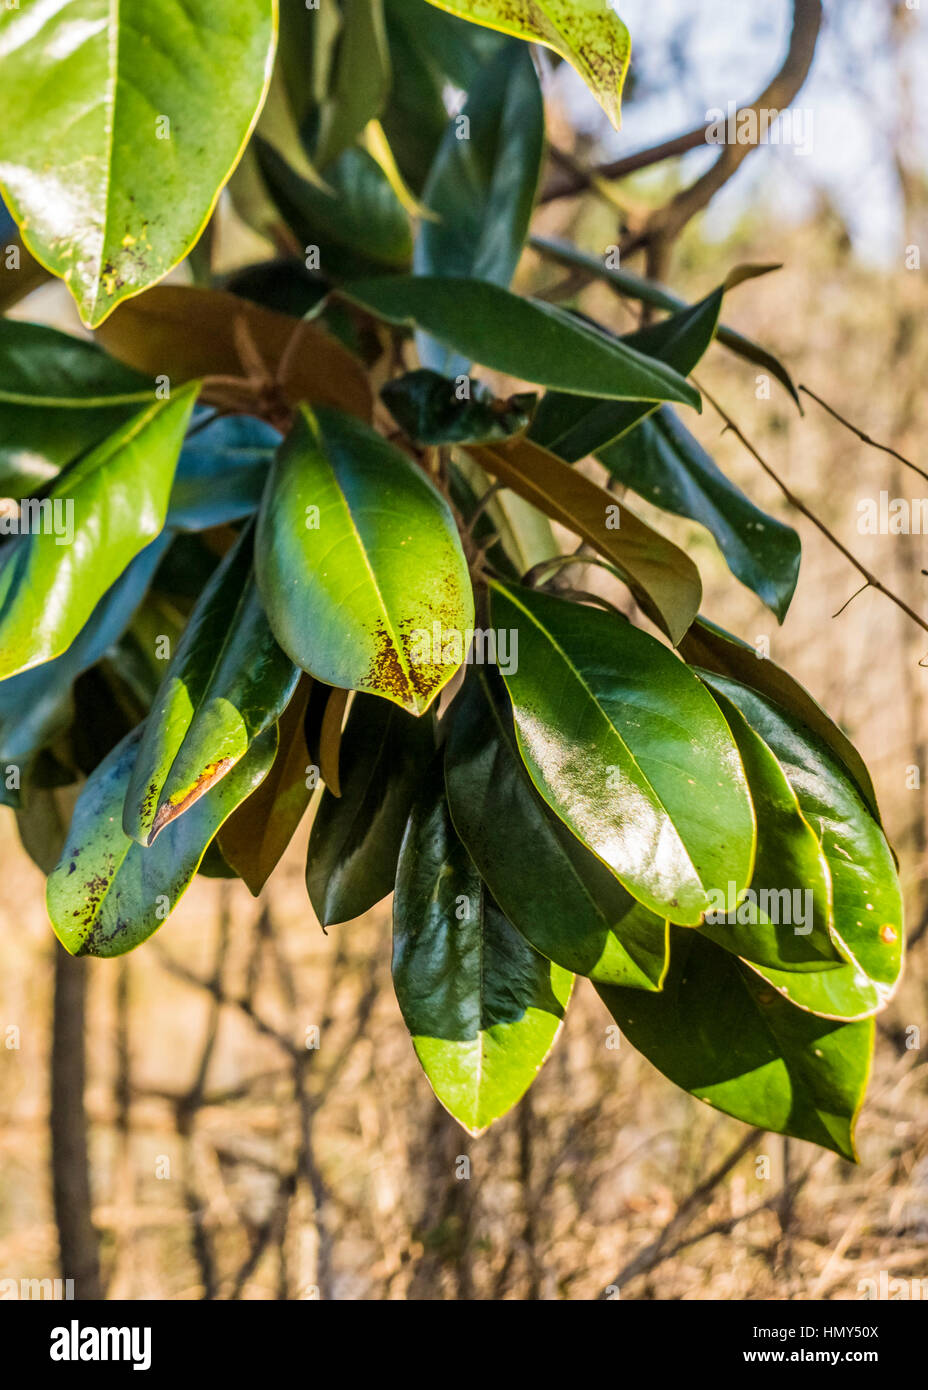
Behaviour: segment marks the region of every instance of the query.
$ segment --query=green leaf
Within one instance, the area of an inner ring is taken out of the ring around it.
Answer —
[[[696,926],[713,903],[710,891],[734,908],[740,891],[750,883],[755,851],[755,825],[742,762],[723,716],[693,673],[659,642],[617,616],[548,595],[492,583],[493,627],[510,630],[510,650],[518,633],[517,668],[504,676],[513,704],[519,750],[537,790],[564,822],[615,874],[629,892],[649,910],[678,923]]]
[[[652,990],[659,989],[668,964],[668,924],[638,905],[617,880],[551,812],[536,791],[519,756],[509,700],[487,673],[475,666],[453,706],[445,766],[448,805],[455,828],[479,872],[508,920],[537,951],[566,969],[599,982]]]
[[[798,583],[802,544],[796,530],[761,511],[730,481],[670,409],[664,408],[598,454],[614,478],[660,508],[704,525],[717,542],[732,573],[761,598],[782,623]]]
[[[390,56],[385,31],[382,0],[341,0],[342,25],[327,94],[321,105],[318,132],[314,153],[316,164],[329,176],[328,164],[352,144],[370,120],[379,115],[390,87]]]
[[[592,404],[580,397],[558,392],[548,392],[543,399],[532,423],[530,437],[570,462],[578,461],[627,433],[656,409],[653,402],[626,402],[603,400]],[[697,305],[686,308],[664,321],[618,340],[627,347],[665,364],[686,378],[702,358],[715,333],[725,288],[721,287]]]
[[[889,845],[857,787],[825,743],[816,734],[771,701],[734,681],[706,674],[706,683],[731,701],[776,756],[796,794],[801,811],[818,836],[830,872],[833,890],[832,936],[841,955],[853,967],[829,991],[827,979],[796,992],[796,999],[806,1007],[824,1007],[833,1013],[853,1008],[855,1018],[883,1006],[893,994],[901,973],[904,949],[903,900]]]
[[[444,12],[424,7],[421,0],[385,0],[386,25],[391,54],[392,82],[388,102],[381,120],[401,168],[417,190],[422,188],[447,126],[448,115],[443,96],[449,83],[467,92],[483,67],[507,40],[503,36],[464,22]]]
[[[34,494],[57,474],[60,468],[106,437],[154,397],[154,383],[111,359],[93,344],[42,325],[0,318],[0,495],[16,498]]]
[[[457,647],[474,621],[473,596],[466,564],[449,507],[409,458],[361,422],[325,409],[313,414],[304,407],[275,461],[259,517],[256,553],[258,583],[271,625],[282,647],[303,669],[328,684],[375,693],[418,715],[425,711],[464,659],[432,641],[436,623],[442,638],[456,635]]]
[[[87,623],[63,656],[0,682],[0,804],[18,807],[36,755],[67,727],[73,715],[73,686],[78,677],[101,659],[109,647],[120,638],[144,594],[170,539],[165,533],[141,552],[98,602]],[[11,768],[19,768],[19,789],[8,785]]]
[[[248,416],[234,415],[215,419],[191,435],[181,452],[170,497],[167,525],[178,530],[197,531],[222,526],[246,518],[257,510],[274,453],[280,442],[280,433],[262,421]]]
[[[94,0],[53,0],[0,11],[0,70],[6,102],[18,117],[0,133],[0,187],[31,252],[46,268],[67,281],[86,324],[98,325],[120,301],[145,289],[174,267],[196,242],[248,138],[269,83],[276,32],[276,8],[272,0],[239,0],[234,7],[219,7],[204,0],[161,0],[133,12],[114,4],[104,9]]]
[[[432,782],[411,814],[401,850],[394,903],[393,979],[399,1004],[420,1061],[439,1101],[468,1132],[477,1135],[516,1104],[535,1078],[556,1039],[570,995],[573,976],[537,953],[512,927],[488,893],[450,822],[438,765],[432,772]]]
[[[271,146],[258,138],[254,144],[262,174],[274,201],[300,245],[319,249],[319,271],[330,279],[370,274],[372,270],[403,270],[409,267],[414,249],[409,217],[401,206],[384,173],[369,153],[357,147],[346,150],[326,171],[328,191],[300,178]]]
[[[422,193],[424,203],[438,218],[421,222],[415,247],[414,268],[417,274],[461,277],[489,281],[506,288],[512,280],[528,230],[544,151],[544,106],[530,51],[523,45],[509,44],[480,73],[469,93],[463,112],[449,121]],[[453,377],[466,372],[467,363],[424,335],[420,335],[419,353],[422,364]],[[462,138],[461,116],[468,122],[467,138]]]
[[[807,1140],[856,1162],[854,1131],[868,1081],[874,1037],[874,1021],[844,1023],[823,1019],[793,1007],[734,957],[694,932],[672,932],[670,973],[660,994],[597,986],[605,1005],[632,1045],[672,1082],[723,1112],[763,1129]]]
[[[122,809],[144,726],[140,726],[125,738],[92,774],[78,799],[62,856],[47,883],[48,914],[61,944],[74,955],[117,956],[137,947],[160,927],[190,884],[212,839],[231,812],[253,791],[267,773],[276,752],[276,727],[269,728],[242,760],[184,815],[169,825],[151,848],[144,848],[122,832]]]
[[[151,845],[167,824],[185,813],[244,756],[256,738],[280,717],[295,689],[299,672],[276,643],[259,599],[252,572],[252,537],[249,529],[224,559],[199,599],[154,700],[127,791],[122,823],[125,833],[143,845]]]
[[[304,731],[304,720],[312,679],[304,676],[278,722],[278,749],[270,771],[254,792],[232,813],[217,837],[224,858],[244,881],[252,894],[258,896],[292,839],[312,798],[312,789],[308,784],[309,757]]]
[[[580,250],[569,242],[537,236],[532,236],[529,244],[541,254],[571,268],[581,269],[602,280],[623,298],[630,298],[670,312],[688,308],[686,302],[663,286],[623,270],[607,269],[600,260]],[[787,369],[774,355],[760,345],[724,324],[719,324],[716,331],[717,341],[736,355],[762,368],[782,384],[802,413],[801,399]]]
[[[832,897],[830,871],[817,836],[802,814],[796,795],[776,757],[731,701],[715,689],[714,695],[727,721],[742,758],[757,822],[757,853],[749,893],[738,909],[720,920],[707,919],[698,928],[708,939],[755,965],[786,972],[839,971],[843,961],[831,940]]]
[[[642,608],[677,645],[698,613],[703,592],[699,572],[686,553],[640,519],[624,503],[620,506],[614,496],[560,459],[523,437],[516,437],[496,446],[467,446],[471,457],[484,469],[551,518],[585,540],[615,566]]]
[[[468,394],[461,400],[456,382],[424,367],[388,381],[381,390],[382,399],[409,438],[423,444],[442,445],[501,440],[525,429],[529,418],[528,408],[535,397],[518,396],[505,401],[496,399],[487,388],[468,379]]]
[[[555,51],[578,71],[616,128],[620,127],[622,91],[631,53],[631,41],[627,28],[614,10],[594,0],[502,0],[430,0],[438,7],[476,23],[531,41],[539,42]]]
[[[341,795],[336,797],[328,787],[322,795],[310,835],[306,868],[307,889],[316,915],[324,927],[359,917],[392,891],[401,842],[412,803],[434,753],[434,734],[430,720],[416,720],[388,702],[360,694],[355,697],[346,727],[341,772]]]
[[[351,282],[338,292],[389,323],[414,325],[471,361],[522,380],[585,396],[598,396],[615,400],[677,401],[699,408],[700,394],[672,369],[629,348],[553,305],[515,295],[489,282],[454,277],[400,276],[392,278]]]
[[[98,601],[140,551],[162,531],[177,459],[198,389],[198,382],[174,392],[170,400],[153,402],[58,478],[43,504],[42,530],[20,535],[3,550],[0,572],[0,680],[61,655],[85,625]],[[67,543],[69,514],[73,525],[73,542]]]
[[[830,718],[804,687],[768,657],[762,657],[750,646],[704,618],[698,618],[680,644],[681,655],[692,665],[702,667],[718,675],[731,678],[760,692],[798,718],[799,722],[815,732],[827,745],[853,779],[876,820],[880,823],[880,814],[871,778],[862,757],[844,733]]]

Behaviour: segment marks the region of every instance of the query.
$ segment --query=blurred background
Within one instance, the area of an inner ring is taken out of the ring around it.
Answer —
[[[526,1101],[479,1140],[468,1139],[433,1099],[413,1053],[390,986],[390,903],[325,936],[313,916],[302,880],[310,814],[260,900],[239,884],[198,878],[162,932],[140,951],[119,961],[70,962],[58,953],[44,913],[43,878],[20,847],[12,812],[0,811],[4,885],[0,907],[0,1280],[55,1277],[61,1244],[79,1297],[186,1299],[591,1299],[858,1299],[871,1279],[928,1280],[928,1032],[924,1004],[928,974],[925,779],[928,774],[928,634],[871,586],[836,617],[862,578],[809,520],[797,514],[730,430],[709,409],[690,425],[723,468],[755,501],[798,527],[805,547],[800,585],[783,628],[726,570],[712,540],[698,527],[638,508],[687,547],[704,573],[706,614],[786,665],[849,732],[870,766],[904,878],[911,952],[904,984],[879,1022],[875,1069],[858,1133],[859,1167],[803,1144],[757,1133],[680,1093],[628,1047],[607,1048],[607,1013],[581,980],[562,1037]],[[628,256],[628,269],[656,272],[682,296],[699,298],[742,261],[782,262],[783,270],[731,293],[722,317],[778,354],[794,375],[862,430],[918,464],[928,411],[928,291],[920,257],[928,253],[928,12],[903,0],[827,0],[810,74],[795,103],[805,118],[803,145],[757,147],[671,243]],[[794,15],[788,0],[753,8],[730,0],[624,0],[619,7],[636,43],[623,133],[611,132],[575,74],[544,60],[553,156],[533,229],[596,254],[629,241],[677,191],[693,185],[719,155],[704,146],[626,177],[566,191],[577,170],[601,166],[700,126],[710,110],[753,101],[786,62]],[[866,445],[806,396],[804,417],[776,383],[765,393],[753,368],[715,347],[697,374],[792,491],[861,561],[920,615],[928,617],[928,546],[923,535],[861,536],[861,499],[928,497],[928,482],[893,456]],[[637,326],[638,307],[527,250],[516,287],[578,305],[622,332]],[[213,250],[223,269],[264,254],[223,204]],[[14,311],[80,331],[60,286],[42,286]],[[81,1008],[86,1049],[86,1114],[81,1111]],[[50,1096],[59,1160],[51,1166]],[[81,1162],[85,1124],[90,1172]]]

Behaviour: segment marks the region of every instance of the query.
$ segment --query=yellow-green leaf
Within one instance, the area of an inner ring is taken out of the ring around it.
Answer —
[[[620,124],[621,95],[631,55],[631,39],[625,24],[603,0],[429,0],[438,7],[472,22],[527,40],[541,43],[557,52],[579,72],[617,129]]]

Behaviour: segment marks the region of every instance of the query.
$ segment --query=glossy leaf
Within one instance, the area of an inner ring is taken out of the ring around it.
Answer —
[[[664,408],[598,454],[612,477],[662,509],[689,518],[705,526],[715,538],[733,574],[762,599],[782,623],[798,583],[802,544],[796,530],[763,512],[730,481],[670,409]]]
[[[126,737],[90,776],[76,805],[63,853],[47,884],[47,906],[52,925],[65,948],[74,955],[117,956],[135,948],[159,928],[189,886],[211,841],[232,811],[255,789],[271,767],[276,748],[276,728],[268,729],[230,773],[222,779],[183,816],[169,824],[152,847],[146,849],[124,834],[121,823],[123,805],[144,725]]]
[[[845,734],[830,718],[804,687],[768,657],[760,657],[755,649],[704,618],[698,618],[680,644],[680,652],[691,665],[703,667],[718,675],[731,678],[756,690],[784,708],[825,742],[855,782],[873,816],[880,822],[880,814],[871,778],[862,757]]]
[[[180,455],[170,498],[167,525],[179,530],[197,531],[222,526],[249,516],[257,509],[280,436],[273,427],[253,417],[238,415],[218,418],[203,427],[197,422],[196,430],[185,443]]]
[[[24,798],[21,794],[36,755],[69,724],[73,713],[73,686],[78,677],[102,658],[109,647],[117,641],[129,623],[168,544],[170,539],[164,533],[141,552],[98,602],[87,623],[63,656],[0,682],[0,804],[18,807]],[[10,786],[8,774],[13,766],[19,769],[20,788]]]
[[[599,450],[630,431],[654,411],[654,402],[603,400],[591,403],[578,396],[559,392],[547,392],[541,403],[529,431],[531,438],[570,462],[575,462]],[[687,307],[665,320],[618,340],[631,349],[668,366],[686,378],[701,360],[715,333],[725,288],[721,287],[694,307]]]
[[[271,625],[282,647],[303,669],[328,684],[379,694],[416,714],[422,714],[462,662],[463,653],[445,652],[445,639],[456,637],[457,648],[474,621],[473,597],[468,572],[450,509],[419,469],[404,454],[360,422],[330,411],[311,412],[304,407],[292,432],[278,453],[259,516],[256,556],[258,582]],[[437,623],[440,641],[432,641]]]
[[[616,400],[676,401],[699,407],[699,394],[677,372],[591,327],[553,305],[520,297],[492,283],[459,277],[401,276],[348,283],[339,292],[386,322],[416,326],[469,360],[522,380],[585,396],[599,396]]]
[[[697,925],[712,903],[710,891],[733,908],[742,889],[750,883],[755,851],[755,825],[742,762],[723,716],[693,673],[661,643],[615,615],[526,589],[511,589],[492,584],[492,625],[518,635],[518,668],[503,673],[512,702],[519,750],[537,790],[575,835],[607,865],[637,901],[660,916],[687,925]]]
[[[488,672],[474,668],[454,706],[445,764],[448,803],[454,827],[486,884],[508,919],[537,951],[569,970],[599,982],[650,990],[659,989],[668,964],[668,924],[638,905],[617,880],[551,812],[533,786],[519,755],[508,698]]]
[[[585,540],[618,569],[640,606],[677,645],[697,615],[703,592],[699,572],[687,554],[637,517],[630,508],[591,480],[536,444],[519,436],[500,445],[472,447],[468,451],[479,466],[551,518]]]
[[[359,917],[392,891],[400,846],[413,800],[433,757],[434,737],[430,720],[417,720],[385,701],[361,694],[356,696],[346,726],[341,775],[341,796],[335,797],[327,786],[322,796],[311,828],[306,867],[307,888],[315,913],[323,927]]]
[[[457,383],[439,373],[423,368],[389,380],[381,390],[382,399],[409,438],[423,444],[442,445],[501,440],[525,429],[529,418],[528,408],[533,397],[515,397],[505,401],[498,400],[478,382],[468,381],[468,393],[462,400]]]
[[[475,80],[461,114],[468,123],[465,139],[460,115],[449,121],[422,193],[423,201],[437,218],[422,221],[416,241],[414,267],[416,274],[474,278],[509,287],[528,231],[544,151],[544,108],[539,84],[528,47],[508,43]],[[454,378],[467,370],[467,361],[422,334],[418,344],[421,363]]]
[[[570,995],[573,976],[537,953],[512,927],[488,893],[451,824],[439,775],[413,810],[402,845],[394,901],[393,978],[399,1004],[419,1058],[438,1099],[468,1132],[476,1135],[511,1108],[530,1086],[555,1041]]]
[[[169,400],[153,402],[56,480],[43,506],[49,509],[41,530],[20,535],[4,549],[0,574],[0,680],[52,659],[64,652],[87,622],[97,602],[142,549],[159,534],[164,524],[174,471],[198,387],[196,383],[175,392]],[[73,540],[68,544],[69,514],[73,525]]]
[[[308,783],[309,756],[304,733],[304,719],[311,681],[304,676],[278,722],[278,746],[274,761],[267,775],[254,792],[233,812],[220,831],[218,841],[223,856],[255,897],[259,894],[290,843],[311,800],[312,788]]]
[[[113,432],[144,405],[154,400],[154,383],[108,357],[93,344],[43,325],[0,318],[0,495],[16,498],[35,494],[69,462]]]
[[[819,837],[830,872],[833,889],[832,935],[839,952],[857,970],[839,996],[837,980],[833,998],[827,993],[828,980],[821,981],[822,993],[797,995],[808,1007],[831,1004],[833,1010],[856,1007],[859,1015],[883,1006],[892,995],[901,973],[904,947],[903,900],[889,845],[859,791],[826,744],[818,736],[765,697],[733,681],[707,675],[710,686],[731,700],[776,756],[796,794],[802,813]]]
[[[167,824],[184,814],[238,763],[254,742],[282,713],[296,688],[299,672],[276,643],[259,599],[252,572],[252,537],[249,529],[224,559],[200,597],[154,700],[128,786],[122,820],[124,832],[143,845],[151,845]]]
[[[570,268],[580,269],[605,282],[623,298],[630,298],[671,313],[687,308],[686,302],[663,286],[622,269],[609,269],[598,259],[580,250],[569,242],[533,235],[530,245],[542,254]],[[726,325],[719,324],[716,331],[717,340],[730,351],[766,371],[781,383],[802,413],[801,401],[795,385],[785,366],[766,348]]]
[[[329,79],[328,89],[320,108],[318,134],[314,150],[316,164],[329,176],[327,165],[353,142],[370,120],[380,114],[390,86],[390,58],[384,23],[382,0],[342,0],[341,8],[342,18],[341,33]]]
[[[670,973],[660,994],[597,986],[603,1001],[629,1041],[671,1081],[719,1110],[762,1129],[811,1141],[856,1162],[854,1131],[870,1071],[874,1034],[873,1020],[849,1023],[823,1019],[793,1007],[745,966],[697,933],[672,932]]]
[[[234,7],[217,6],[204,0],[158,0],[153,4],[102,7],[93,0],[53,0],[0,11],[0,68],[6,101],[18,118],[0,134],[0,188],[35,258],[68,283],[86,324],[98,325],[120,301],[147,288],[176,265],[196,242],[250,134],[270,78],[276,32],[276,8],[272,0],[238,0]]]
[[[497,0],[430,0],[438,7],[472,21],[526,40],[538,42],[554,50],[577,70],[616,127],[620,125],[622,92],[631,52],[631,40],[626,27],[614,9],[591,0],[513,0],[512,4]]]
[[[260,168],[274,201],[301,246],[318,247],[320,272],[328,277],[341,278],[369,274],[375,269],[408,270],[414,250],[410,221],[380,167],[366,150],[354,147],[347,150],[326,171],[327,190],[299,177],[273,148],[258,140],[256,147]]]
[[[318,324],[271,311],[229,292],[166,284],[121,307],[96,334],[108,351],[125,363],[154,376],[168,374],[172,382],[213,375],[246,376],[249,364],[241,359],[242,340],[245,335],[268,370],[274,374],[282,394],[294,407],[301,402],[335,406],[366,419],[370,418],[373,400],[361,362]]]

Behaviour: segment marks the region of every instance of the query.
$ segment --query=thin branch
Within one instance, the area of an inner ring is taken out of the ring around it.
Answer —
[[[700,386],[700,390],[725,423],[727,429],[733,433],[776,485],[789,503],[812,523],[858,572],[868,585],[881,593],[893,603],[924,631],[928,633],[928,622],[865,567],[856,557],[802,500],[797,497],[763,457],[721,405],[705,388]]]
[[[622,248],[623,255],[644,247],[649,253],[649,268],[660,271],[663,256],[670,244],[697,213],[704,209],[757,146],[753,144],[726,143],[716,161],[706,173],[674,197],[668,204],[651,214],[641,232],[630,237]],[[747,111],[760,118],[762,112],[784,110],[792,104],[805,82],[812,63],[823,18],[822,0],[793,0],[793,23],[787,53],[779,72],[751,106],[738,113],[739,120]]]
[[[928,481],[928,473],[895,449],[874,439],[841,415],[838,411],[805,385],[800,385],[798,389],[813,400],[833,418],[858,438],[863,443],[873,448],[889,455]]]

